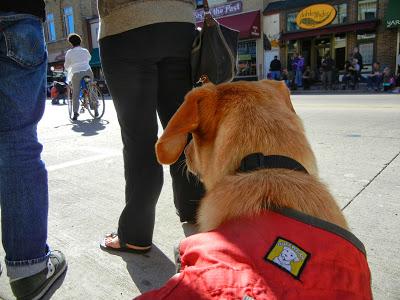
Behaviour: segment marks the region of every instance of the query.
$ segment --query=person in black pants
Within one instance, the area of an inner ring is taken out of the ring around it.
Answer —
[[[191,46],[195,36],[195,26],[189,23],[170,22],[152,24],[100,39],[100,47],[101,59],[106,80],[112,96],[121,128],[126,185],[126,205],[120,217],[118,232],[119,246],[114,234],[105,239],[104,248],[123,251],[135,252],[148,250],[151,246],[155,217],[155,208],[163,183],[163,167],[156,161],[155,150],[158,129],[156,111],[158,113],[161,123],[164,128],[183,101],[185,95],[192,87],[190,61]],[[194,222],[198,203],[204,193],[203,187],[191,174],[188,178],[183,167],[184,155],[170,167],[173,185],[174,202],[181,221]]]

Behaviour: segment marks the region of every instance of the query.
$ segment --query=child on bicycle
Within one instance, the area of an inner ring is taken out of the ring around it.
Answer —
[[[82,41],[80,35],[73,33],[68,36],[68,42],[72,45],[72,49],[68,50],[65,56],[65,61],[64,66],[68,73],[67,81],[72,83],[72,96],[73,110],[74,114],[72,120],[77,120],[79,113],[79,97],[81,81],[85,76],[89,76],[93,81],[93,74],[89,63],[91,56],[88,50],[80,46]]]

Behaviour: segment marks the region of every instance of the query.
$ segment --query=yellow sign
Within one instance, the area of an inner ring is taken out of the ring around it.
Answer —
[[[335,8],[328,4],[315,4],[317,5],[312,5],[305,8],[299,12],[296,18],[296,23],[300,28],[305,29],[313,29],[320,28],[324,26],[329,25],[335,18],[337,13]]]

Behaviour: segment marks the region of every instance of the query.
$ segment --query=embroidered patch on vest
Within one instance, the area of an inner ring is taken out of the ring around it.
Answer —
[[[307,261],[310,257],[310,254],[292,242],[281,237],[278,237],[265,256],[264,259],[290,274],[298,279],[305,266]]]

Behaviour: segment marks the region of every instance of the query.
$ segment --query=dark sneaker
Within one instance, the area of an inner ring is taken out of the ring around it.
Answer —
[[[72,118],[73,121],[76,121],[79,115],[78,113],[74,113],[74,116]]]
[[[44,270],[32,276],[16,280],[10,282],[11,288],[14,294],[18,300],[36,300],[41,299],[44,295],[61,275],[66,271],[67,267],[65,256],[59,251],[51,251],[47,265],[48,266]]]

